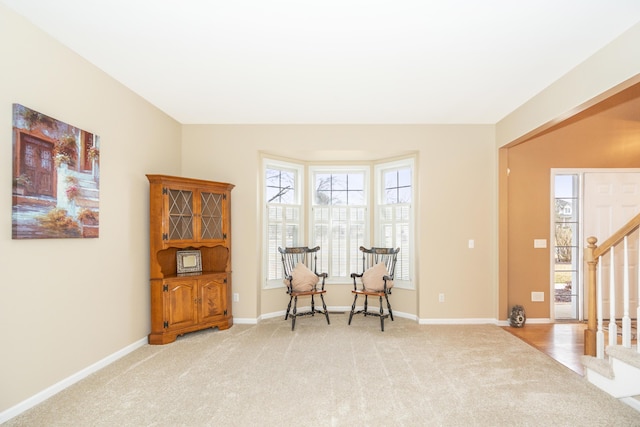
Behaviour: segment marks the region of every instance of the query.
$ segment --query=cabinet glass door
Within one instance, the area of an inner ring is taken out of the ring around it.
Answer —
[[[202,192],[201,195],[201,238],[205,240],[221,240],[224,238],[223,219],[223,194]]]
[[[193,239],[193,191],[169,189],[168,193],[169,201],[169,221],[168,240],[180,240]]]

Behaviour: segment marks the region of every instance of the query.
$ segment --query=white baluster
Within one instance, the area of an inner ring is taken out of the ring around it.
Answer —
[[[615,246],[610,248],[610,263],[609,286],[609,295],[610,299],[609,316],[609,345],[613,346],[617,344],[617,326],[615,322],[615,298],[615,261],[614,252]]]
[[[599,267],[596,286],[597,292],[596,304],[597,308],[597,321],[596,344],[596,357],[599,359],[604,359],[604,343],[603,320],[603,313],[602,286],[602,275],[603,265],[602,258],[601,255],[598,260]]]
[[[638,258],[636,266],[637,278],[637,291],[636,298],[638,302],[638,305],[636,309],[636,342],[638,339],[638,331],[639,333],[638,326],[639,326],[638,322],[640,319],[640,229],[638,232],[638,238],[636,242],[636,251],[638,255]],[[640,353],[640,344],[637,341],[636,345],[636,351]]]
[[[625,235],[623,242],[624,253],[623,254],[623,307],[622,330],[622,345],[626,348],[631,348],[631,320],[629,314],[630,295],[629,288],[629,270],[628,247],[628,237]]]

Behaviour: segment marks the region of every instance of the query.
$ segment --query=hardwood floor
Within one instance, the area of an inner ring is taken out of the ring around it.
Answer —
[[[507,327],[502,328],[518,337],[529,344],[543,352],[580,375],[584,375],[584,370],[579,358],[584,354],[584,331],[587,325],[586,323],[556,323],[552,324],[525,324],[523,328]]]

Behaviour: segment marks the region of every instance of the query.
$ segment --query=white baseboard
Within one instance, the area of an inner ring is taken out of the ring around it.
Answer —
[[[234,317],[233,319],[233,323],[236,324],[256,324],[258,323],[258,319],[254,318],[238,318]]]
[[[420,319],[418,323],[422,325],[449,325],[480,324],[496,324],[498,320],[491,318],[457,318],[459,319],[451,318],[442,318],[440,319],[437,318],[433,319]]]
[[[45,389],[33,396],[6,410],[0,413],[0,424],[1,424],[41,403],[52,396],[112,363],[139,348],[147,344],[149,338],[145,337],[91,365]]]

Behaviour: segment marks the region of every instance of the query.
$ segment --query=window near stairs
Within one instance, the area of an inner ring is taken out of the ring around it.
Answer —
[[[579,232],[579,174],[555,174],[554,179],[554,248],[553,271],[554,293],[554,319],[578,319],[578,313],[579,286],[578,278],[579,269],[578,264],[579,258],[578,254]]]

